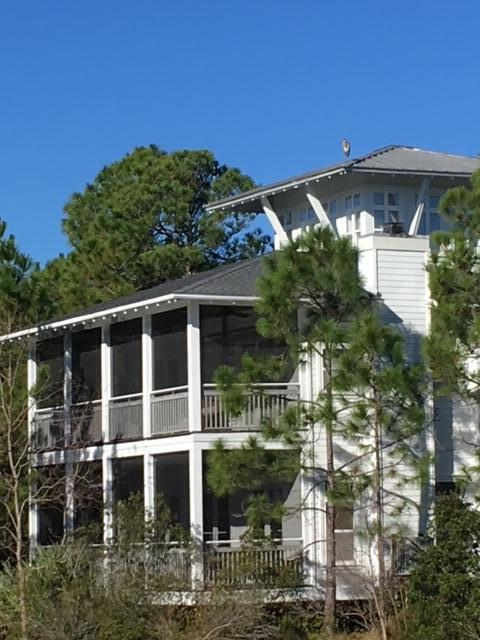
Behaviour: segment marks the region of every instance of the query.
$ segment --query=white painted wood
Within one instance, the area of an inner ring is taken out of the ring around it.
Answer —
[[[28,398],[28,407],[27,422],[28,436],[31,442],[34,435],[33,422],[35,414],[36,404],[32,392],[37,379],[36,344],[34,340],[30,340],[28,347],[27,376]],[[28,518],[29,522],[29,541],[30,555],[34,550],[38,541],[38,507],[36,503],[32,498],[32,488],[30,487]]]
[[[261,202],[264,212],[273,228],[276,235],[279,239],[280,246],[288,244],[289,240],[287,235],[281,223],[268,198],[266,197],[262,197]]]
[[[191,302],[188,306],[187,319],[187,339],[188,361],[188,418],[189,430],[192,432],[201,431],[202,427],[201,404],[201,397],[202,393],[201,384],[201,356],[200,333],[200,308],[198,303]]]
[[[410,236],[416,236],[418,231],[422,216],[424,214],[425,206],[428,196],[428,191],[430,183],[430,179],[426,176],[422,181],[419,193],[417,208],[414,215],[408,232]]]
[[[190,504],[190,516],[191,536],[193,545],[192,564],[192,589],[202,589],[204,584],[203,565],[203,461],[202,448],[193,446],[189,451],[189,482]]]
[[[110,544],[113,539],[113,470],[112,459],[107,456],[105,451],[102,457],[102,471],[103,493],[103,503],[104,507],[103,512],[103,538],[104,544]]]
[[[146,518],[153,517],[155,513],[155,461],[154,456],[148,453],[144,453],[144,505]]]
[[[102,394],[101,398],[102,408],[102,441],[106,443],[109,439],[109,404],[111,396],[111,360],[110,337],[110,325],[106,324],[102,326],[101,357],[101,378]]]
[[[151,395],[153,387],[153,358],[152,349],[153,345],[152,336],[152,328],[151,315],[144,315],[142,319],[142,380],[143,402],[143,437],[148,438],[151,434]]]
[[[328,214],[325,210],[320,200],[314,191],[310,183],[305,189],[306,196],[310,205],[314,211],[319,221],[320,225],[328,227],[336,234],[336,228],[332,224],[329,218]]]

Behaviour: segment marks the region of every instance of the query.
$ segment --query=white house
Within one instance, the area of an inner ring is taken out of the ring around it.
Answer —
[[[110,543],[113,533],[112,505],[135,491],[142,492],[146,509],[155,511],[155,496],[161,493],[179,522],[189,529],[202,552],[191,566],[192,587],[202,589],[216,580],[211,557],[220,558],[220,567],[240,551],[240,538],[245,529],[240,495],[218,500],[208,489],[205,478],[207,453],[220,434],[228,446],[236,447],[259,427],[260,416],[282,409],[289,399],[307,399],[322,387],[322,363],[315,360],[276,383],[265,383],[265,395],[251,398],[246,412],[233,420],[223,411],[219,393],[213,383],[213,373],[220,364],[238,364],[242,353],[269,353],[278,348],[260,339],[255,330],[256,280],[262,269],[261,257],[172,281],[9,336],[26,338],[30,343],[29,386],[34,384],[39,366],[49,366],[52,384],[47,395],[30,408],[29,429],[38,450],[33,463],[39,467],[56,465],[65,475],[65,497],[63,513],[32,504],[30,514],[30,545],[53,544],[64,532],[95,518],[102,521],[104,543]],[[480,165],[477,159],[391,145],[367,155],[210,204],[207,209],[266,213],[274,230],[277,249],[313,224],[330,225],[337,233],[350,235],[360,251],[362,273],[368,289],[381,296],[385,322],[396,324],[405,335],[411,360],[419,358],[420,339],[428,332],[430,314],[428,285],[425,268],[429,252],[429,234],[445,225],[437,210],[439,198],[449,187],[467,183],[469,177]],[[310,487],[307,479],[299,477],[292,483],[281,483],[268,489],[292,508],[306,498],[315,509],[294,511],[271,533],[274,540],[270,563],[303,565],[304,584],[321,595],[325,563],[323,499],[322,485]],[[462,408],[447,400],[430,409],[434,427],[427,426],[422,445],[437,454],[430,487],[411,486],[409,497],[418,507],[404,513],[402,526],[410,538],[425,534],[435,486],[443,492],[468,457],[463,430],[470,428]],[[353,513],[339,524],[339,561],[344,569],[338,592],[339,599],[355,596],[353,570],[365,564],[362,543],[355,538],[356,517]],[[77,460],[90,464],[92,487],[104,508],[86,508],[76,503],[72,468]],[[322,446],[314,453],[321,464]]]

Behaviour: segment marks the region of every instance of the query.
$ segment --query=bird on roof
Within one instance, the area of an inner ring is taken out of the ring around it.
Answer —
[[[345,158],[349,158],[351,149],[351,145],[349,141],[345,137],[342,141],[342,147]]]

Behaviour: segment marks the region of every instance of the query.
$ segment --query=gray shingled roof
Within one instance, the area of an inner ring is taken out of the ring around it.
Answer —
[[[138,303],[144,303],[156,298],[167,295],[215,295],[233,297],[251,297],[256,295],[256,281],[262,271],[262,256],[230,264],[220,266],[213,269],[163,283],[151,288],[133,293],[127,296],[104,302],[52,320],[53,323],[81,316],[109,311],[121,306]]]
[[[257,200],[263,195],[269,195],[281,190],[294,188],[311,180],[325,176],[329,174],[342,172],[351,173],[369,171],[415,174],[440,175],[467,177],[480,168],[480,158],[475,158],[425,150],[407,146],[390,145],[354,159],[348,160],[297,176],[256,188],[237,195],[212,202],[207,206],[208,210],[219,209],[249,200]]]
[[[475,158],[449,154],[409,147],[393,146],[375,152],[364,157],[352,161],[352,170],[367,170],[388,171],[408,173],[415,173],[469,175],[480,168],[480,158]]]

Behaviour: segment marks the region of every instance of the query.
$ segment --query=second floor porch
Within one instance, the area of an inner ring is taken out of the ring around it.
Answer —
[[[215,372],[224,364],[240,370],[243,355],[285,357],[286,347],[263,338],[256,332],[256,317],[252,306],[189,304],[156,313],[144,313],[133,318],[117,320],[99,327],[78,330],[39,341],[31,358],[31,385],[37,383],[36,396],[32,407],[30,428],[35,448],[42,450],[172,435],[201,431],[259,430],[264,420],[278,416],[290,402],[298,400],[300,396],[297,372],[288,364],[281,379],[261,381],[249,394],[245,407],[239,415],[231,415],[226,411],[220,391],[215,382]]]

